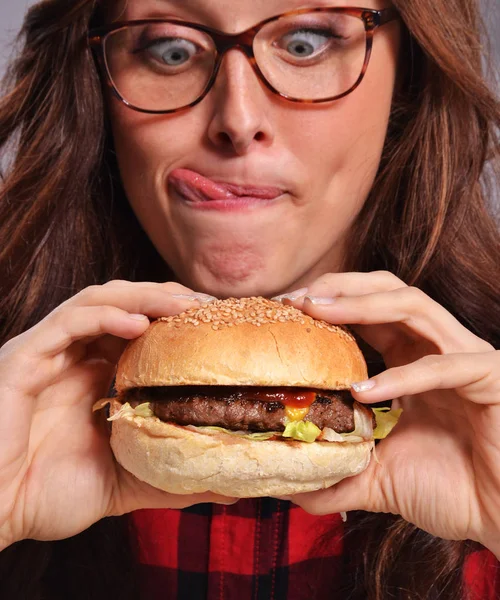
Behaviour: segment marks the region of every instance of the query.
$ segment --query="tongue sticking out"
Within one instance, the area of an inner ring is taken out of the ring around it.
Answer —
[[[249,197],[267,200],[274,199],[284,192],[278,188],[271,187],[243,186],[225,183],[218,183],[195,172],[187,169],[176,169],[170,174],[169,181],[182,195],[193,201],[229,200],[241,197]]]

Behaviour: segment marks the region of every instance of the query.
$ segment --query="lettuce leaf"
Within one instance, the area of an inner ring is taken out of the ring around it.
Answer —
[[[145,418],[154,416],[153,412],[150,408],[150,403],[143,403],[134,408],[127,402],[121,407],[119,411],[112,416],[107,419],[109,421],[114,421],[124,417],[132,417],[139,416]]]
[[[321,433],[321,429],[311,422],[302,420],[296,421],[289,422],[281,436],[311,443],[315,441]]]
[[[373,434],[374,439],[385,439],[389,434],[397,423],[403,410],[404,409],[391,409],[388,407],[381,407],[379,408],[372,408],[376,419],[376,427]]]

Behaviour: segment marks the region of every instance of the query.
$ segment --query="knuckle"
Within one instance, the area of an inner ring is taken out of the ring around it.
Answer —
[[[442,363],[443,361],[443,356],[435,354],[429,354],[421,358],[421,363],[427,368],[431,369],[436,370],[443,367]]]
[[[321,276],[316,279],[313,284],[309,286],[307,293],[312,296],[317,295],[327,295],[330,293],[329,290],[333,290],[334,288],[334,279],[337,274],[328,273]],[[335,288],[337,290],[338,285]]]
[[[108,288],[122,286],[125,284],[129,284],[130,282],[126,280],[120,279],[114,279],[109,281],[108,281],[102,286],[97,286],[100,287],[104,287]]]
[[[411,370],[406,366],[402,367],[396,368],[392,371],[392,375],[396,380],[401,387],[406,388],[412,377]]]
[[[192,289],[178,283],[169,281],[170,282],[158,283],[158,289],[164,292],[175,293],[193,293]]]
[[[432,372],[438,379],[441,379],[446,371],[451,368],[451,364],[448,355],[429,354],[420,359],[419,363],[421,368],[428,371]]]
[[[387,287],[406,287],[406,284],[398,277],[393,273],[387,270],[378,270],[369,273],[370,277],[379,281]]]
[[[73,306],[69,304],[63,304],[58,307],[52,311],[50,315],[51,319],[59,324],[65,323],[70,320],[71,320],[78,308],[77,306]]]
[[[421,307],[428,298],[424,292],[420,289],[414,286],[407,286],[400,291],[401,296],[405,303],[408,309],[415,310]]]
[[[0,348],[0,356],[10,356],[16,349],[16,348],[19,344],[20,339],[23,334],[20,334],[22,335],[12,338],[3,344]]]
[[[122,311],[118,308],[113,306],[107,305],[100,307],[99,308],[98,316],[103,317],[101,318],[107,319],[112,318],[118,314],[121,314]]]
[[[78,293],[74,298],[78,302],[85,304],[91,304],[95,302],[101,294],[102,286],[96,285],[92,285],[85,288]]]
[[[25,374],[31,374],[36,372],[33,361],[34,358],[32,345],[25,338],[23,333],[5,343],[0,349],[0,377],[2,388],[11,390],[16,389],[21,382],[26,383],[27,378]]]
[[[337,275],[338,278],[338,274],[328,273],[322,275],[316,279],[315,284],[320,285],[326,285],[330,283],[335,279],[333,278]]]

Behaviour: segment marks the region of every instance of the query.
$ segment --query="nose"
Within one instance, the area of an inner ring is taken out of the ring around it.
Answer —
[[[223,58],[217,78],[211,93],[214,108],[208,130],[208,136],[212,143],[221,149],[242,155],[246,153],[256,144],[262,144],[269,145],[274,138],[274,132],[269,119],[270,95],[258,78],[245,54],[238,47],[228,51]]]

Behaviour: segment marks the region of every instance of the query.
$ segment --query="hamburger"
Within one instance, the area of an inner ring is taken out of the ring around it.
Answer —
[[[118,364],[115,381],[116,397],[101,402],[97,408],[110,404],[109,419],[112,423],[111,446],[118,462],[139,479],[170,493],[189,494],[209,491],[232,497],[251,497],[287,495],[329,487],[344,478],[358,474],[368,466],[374,443],[375,412],[353,400],[349,390],[351,383],[368,378],[366,362],[352,334],[345,328],[314,319],[293,307],[262,298],[231,298],[196,307],[178,315],[155,320],[143,335],[128,344]]]

